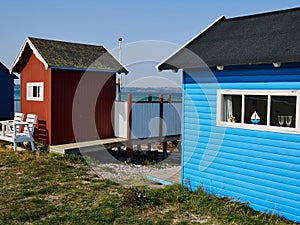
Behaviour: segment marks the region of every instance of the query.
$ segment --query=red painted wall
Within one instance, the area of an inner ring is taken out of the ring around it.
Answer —
[[[34,54],[31,54],[25,66],[20,73],[21,85],[21,112],[28,114],[32,113],[38,115],[38,122],[35,131],[35,140],[44,143],[48,143],[51,135],[50,130],[51,119],[50,114],[51,114],[50,103],[51,99],[50,92],[50,87],[51,79],[50,75],[51,73],[50,69],[46,70],[44,65],[36,58]],[[26,82],[44,82],[44,101],[26,101]]]
[[[35,141],[37,141],[52,145],[71,143],[76,141],[95,140],[101,138],[114,137],[113,122],[113,105],[115,98],[116,87],[115,86],[116,75],[111,73],[99,72],[88,72],[73,70],[45,69],[44,65],[32,54],[21,72],[21,111],[27,114],[33,113],[38,115],[38,123],[35,132]],[[44,102],[26,100],[26,82],[44,82]],[[79,96],[77,97],[74,102],[74,96]]]
[[[115,98],[115,74],[100,72],[87,72],[72,70],[52,70],[51,81],[52,79],[51,94],[51,139],[50,141],[52,145],[58,144],[69,143],[77,141],[96,140],[100,138],[106,138],[114,136],[112,116],[113,114],[113,105]]]

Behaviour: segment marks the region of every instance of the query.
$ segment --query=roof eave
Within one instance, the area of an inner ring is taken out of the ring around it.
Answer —
[[[11,72],[11,76],[14,78],[12,79],[19,79],[19,77],[12,73]]]
[[[171,59],[171,58],[177,54],[182,50],[191,42],[198,37],[204,33],[213,26],[221,20],[225,19],[225,16],[220,16],[219,18],[212,22],[209,26],[204,29],[199,33],[197,34],[188,41],[180,48],[172,54],[169,56],[159,64],[156,67],[156,68],[159,72],[165,70],[172,70],[172,68],[160,69],[160,68],[162,65],[167,63],[167,61]],[[173,65],[172,67],[179,69],[184,69],[182,68],[177,68],[177,67]]]
[[[105,46],[102,46],[107,52],[109,54],[121,65],[121,69],[120,69],[116,72],[120,74],[123,73],[126,75],[128,74],[129,70],[117,59],[116,58],[113,54],[111,54]]]
[[[118,73],[119,73],[119,70],[108,69],[92,68],[85,68],[73,67],[57,66],[49,66],[48,68],[59,70],[69,70],[86,71],[101,72]]]
[[[9,69],[3,64],[0,62],[0,67],[2,67],[8,75],[12,77],[14,79],[19,79],[15,74],[11,73]]]
[[[277,59],[279,60],[275,60],[257,61],[252,61],[241,63],[221,63],[215,64],[217,63],[212,64],[208,64],[209,67],[226,66],[224,67],[237,66],[249,66],[262,65],[266,65],[283,64],[300,63],[300,60],[287,60]],[[184,68],[187,69],[189,68]]]

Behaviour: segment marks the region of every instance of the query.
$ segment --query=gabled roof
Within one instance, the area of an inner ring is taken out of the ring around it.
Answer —
[[[226,19],[228,18],[222,17],[205,30],[199,34],[163,62],[157,66],[157,70],[162,70],[186,68],[195,68],[205,66],[200,63],[201,59],[209,66],[247,65],[258,64],[267,64],[277,62],[281,63],[300,62],[300,8],[293,8],[295,9],[284,10],[248,16]]]
[[[89,45],[85,44],[74,43],[52,40],[48,40],[36,38],[28,37],[24,43],[11,68],[11,71],[20,73],[21,69],[24,67],[24,63],[31,54],[32,53],[45,65],[45,69],[51,68],[64,69],[91,70],[112,71],[122,73],[128,73],[127,69],[118,62],[109,52],[104,46]]]
[[[7,67],[0,62],[0,75],[5,75],[14,77],[13,78],[13,79],[17,79],[19,78],[15,75],[10,73]]]

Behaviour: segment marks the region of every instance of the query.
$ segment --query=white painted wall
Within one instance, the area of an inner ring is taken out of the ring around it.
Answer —
[[[157,137],[159,136],[159,103],[133,103],[132,106],[132,139],[140,138]]]
[[[180,102],[176,103],[164,103],[163,107],[163,136],[165,136],[176,135],[181,134],[181,127],[182,103]]]
[[[156,102],[154,103],[134,103],[133,101],[131,112],[132,118],[131,135],[132,139],[142,138],[157,137],[159,136],[159,124],[160,104]],[[177,135],[181,134],[181,111],[182,103],[164,103],[163,107],[163,136]],[[127,138],[127,102],[115,102],[115,136],[125,138]]]
[[[127,102],[116,102],[116,100],[114,104],[115,110],[115,123],[114,128],[116,138],[117,137],[127,138]]]

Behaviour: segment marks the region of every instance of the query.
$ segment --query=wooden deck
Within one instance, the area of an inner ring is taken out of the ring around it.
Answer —
[[[105,150],[110,148],[122,146],[127,140],[123,138],[108,138],[106,139],[102,139],[90,141],[81,142],[66,144],[58,145],[54,145],[49,147],[50,152],[52,152],[62,154],[75,154],[92,152],[101,150]]]
[[[119,161],[114,157],[106,150],[116,147],[125,146],[128,144],[128,140],[123,138],[109,138],[106,139],[90,141],[60,145],[50,146],[50,152],[53,152],[61,154],[73,154],[92,155],[100,164],[119,163]],[[181,168],[180,164],[181,160],[181,152],[172,152],[163,162],[174,166],[170,168],[167,168],[151,172],[152,173],[147,174],[147,179],[153,182],[154,186],[158,184],[167,185],[176,184],[180,184],[180,178]],[[160,141],[159,136],[155,138],[141,139],[131,140],[131,144],[135,145],[159,142]],[[163,141],[171,141],[180,140],[180,135],[175,136],[164,137]]]
[[[95,152],[122,146],[128,146],[129,143],[127,139],[123,138],[116,137],[112,138],[102,139],[97,140],[81,142],[67,144],[59,145],[55,145],[49,146],[49,151],[52,152],[62,154],[81,154]],[[159,137],[154,137],[150,138],[140,139],[135,139],[131,140],[131,145],[136,145],[152,143],[159,142],[161,141]],[[181,136],[179,135],[173,135],[175,136],[171,136],[163,137],[162,141],[164,142],[169,141],[173,141],[180,140]]]

